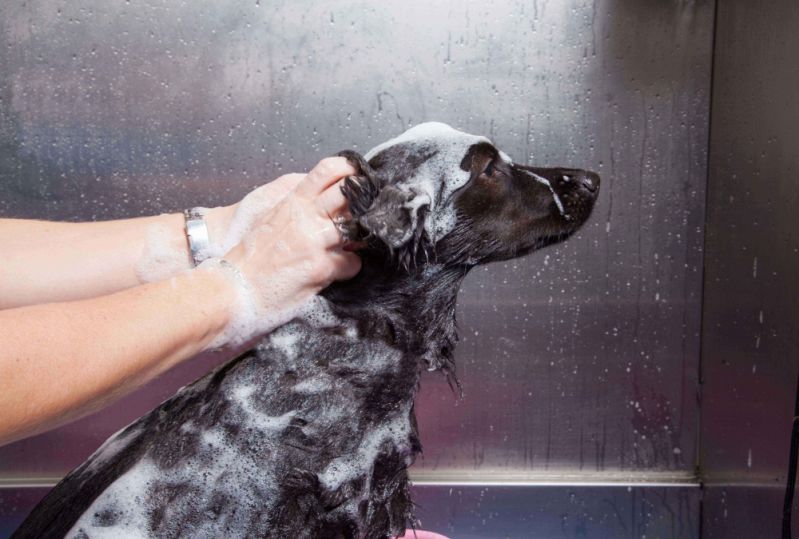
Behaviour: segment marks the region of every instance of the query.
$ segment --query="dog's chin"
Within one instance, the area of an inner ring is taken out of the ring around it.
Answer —
[[[555,235],[561,236],[564,234],[571,234],[583,225],[589,218],[593,208],[593,200],[581,201],[578,203],[565,206],[563,214],[559,216],[560,225]]]

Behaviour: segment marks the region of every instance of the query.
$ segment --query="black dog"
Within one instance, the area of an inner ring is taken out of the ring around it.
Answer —
[[[421,124],[361,157],[351,151],[343,153],[361,172],[342,187],[354,218],[348,227],[352,237],[365,241],[362,272],[351,281],[334,284],[322,292],[315,310],[265,336],[257,347],[179,391],[174,397],[109,439],[93,456],[63,479],[32,512],[14,537],[265,537],[282,538],[319,537],[385,538],[414,524],[407,469],[421,450],[413,407],[422,368],[441,370],[454,381],[453,349],[457,340],[454,316],[457,290],[466,273],[477,264],[520,256],[568,237],[587,219],[597,195],[600,180],[595,173],[571,169],[544,169],[515,165],[485,138],[465,134],[440,123]]]

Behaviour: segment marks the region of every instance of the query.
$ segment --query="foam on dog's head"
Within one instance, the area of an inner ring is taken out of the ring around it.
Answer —
[[[432,156],[395,183],[398,187],[413,191],[424,196],[432,202],[424,227],[429,238],[434,242],[449,233],[455,227],[455,213],[452,205],[446,203],[457,190],[466,185],[470,178],[470,171],[461,169],[461,162],[471,146],[483,142],[491,143],[487,138],[462,132],[440,122],[426,122],[413,127],[396,137],[370,150],[364,157],[368,162],[391,147],[408,146],[435,152]]]

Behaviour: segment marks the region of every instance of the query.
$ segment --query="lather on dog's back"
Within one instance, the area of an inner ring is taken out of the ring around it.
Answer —
[[[363,267],[357,278],[328,287],[305,314],[264,337],[256,347],[183,389],[148,414],[110,438],[96,453],[62,480],[33,511],[13,537],[167,537],[384,538],[414,524],[407,469],[421,449],[413,407],[422,369],[437,369],[454,379],[453,349],[457,340],[454,315],[457,290],[466,273],[477,264],[520,256],[568,237],[587,220],[596,199],[600,179],[594,173],[573,169],[518,166],[484,138],[462,133],[440,123],[427,123],[415,127],[361,157],[352,152],[342,152],[361,172],[343,187],[352,212],[351,235],[368,243],[361,252]]]

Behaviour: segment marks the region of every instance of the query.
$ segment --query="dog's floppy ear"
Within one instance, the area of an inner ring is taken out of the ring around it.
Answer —
[[[359,240],[378,239],[388,247],[392,252],[410,246],[414,256],[424,232],[424,218],[431,204],[429,196],[407,187],[389,185],[370,166],[361,155],[351,151],[344,151],[337,154],[348,159],[358,172],[357,176],[347,178],[342,187],[342,191],[348,201],[350,210],[354,218],[350,228],[354,225],[358,230],[350,230],[350,237]]]
[[[392,250],[400,249],[413,240],[418,240],[423,230],[423,224],[424,216],[430,205],[430,199],[428,195],[418,193],[410,188],[404,189],[389,185],[382,188],[369,209],[358,219],[361,226],[370,234],[375,236],[381,240]]]

